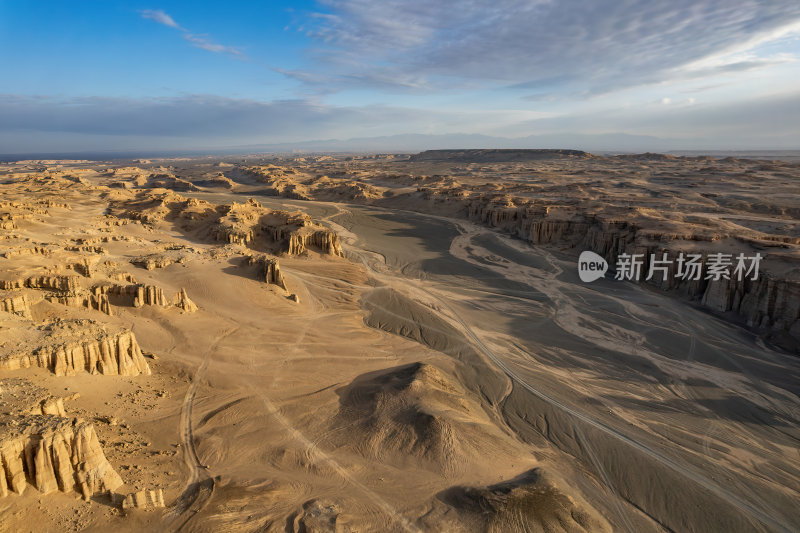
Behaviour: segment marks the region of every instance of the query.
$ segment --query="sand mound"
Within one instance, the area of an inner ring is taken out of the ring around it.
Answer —
[[[286,531],[294,533],[325,533],[329,532],[333,533],[337,531],[337,522],[340,512],[338,506],[334,503],[322,501],[314,499],[304,503],[301,510],[287,523]]]
[[[611,527],[603,517],[575,495],[571,495],[563,483],[547,472],[537,467],[512,480],[485,487],[456,487],[440,495],[441,499],[458,510],[474,530],[493,532],[519,531],[524,532],[556,532],[611,531]]]
[[[366,294],[361,301],[362,308],[369,312],[364,321],[369,326],[412,339],[432,349],[449,355],[464,363],[457,370],[458,380],[469,389],[492,402],[502,397],[507,387],[507,380],[504,375],[493,370],[475,350],[462,333],[453,326],[438,317],[433,310],[404,296],[391,288],[377,288]]]
[[[488,454],[495,456],[509,456],[519,453],[519,448],[492,425],[483,409],[455,379],[430,364],[419,362],[361,376],[348,386],[337,391],[340,396],[340,408],[331,425],[331,439],[336,447],[352,447],[361,455],[401,465],[409,460],[423,463],[426,468],[449,474],[462,471]],[[352,438],[358,432],[359,438]]]

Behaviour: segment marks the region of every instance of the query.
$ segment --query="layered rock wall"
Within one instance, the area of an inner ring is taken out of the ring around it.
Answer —
[[[0,290],[7,290],[25,288],[40,289],[62,291],[74,291],[78,289],[80,276],[72,276],[56,275],[54,276],[36,276],[22,279],[0,280]]]
[[[44,494],[56,491],[71,492],[77,489],[86,501],[98,492],[115,490],[124,483],[105,457],[92,424],[78,419],[71,420],[53,415],[32,415],[11,420],[3,420],[0,424],[13,425],[12,435],[0,442],[0,497],[7,496],[10,491],[22,495],[29,483]]]
[[[284,252],[288,255],[299,255],[304,253],[311,247],[316,248],[325,254],[337,256],[343,256],[342,248],[337,235],[333,230],[324,229],[305,231],[294,229],[279,227],[272,230],[273,240],[281,242],[285,242]]]
[[[88,372],[93,374],[133,376],[141,374],[149,375],[151,371],[132,332],[124,331],[117,334],[80,342],[57,345],[42,346],[33,353],[12,355],[0,361],[0,368],[13,369],[37,366],[48,369],[56,375],[74,375],[80,372]]]
[[[257,266],[259,270],[259,278],[269,284],[277,285],[286,291],[286,286],[285,281],[281,273],[279,263],[276,258],[260,257],[255,257],[251,256],[248,260],[248,264]]]
[[[159,488],[158,489],[144,490],[128,494],[123,501],[121,505],[123,509],[147,509],[164,508],[165,504],[164,500],[163,489]]]
[[[30,303],[25,295],[19,295],[17,296],[0,296],[0,311],[11,313],[22,317],[30,319],[31,315]]]
[[[511,207],[476,201],[468,206],[468,217],[482,223],[511,233],[532,244],[556,244],[593,251],[605,257],[612,267],[620,253],[643,254],[642,273],[648,272],[651,253],[659,257],[666,251],[671,258],[680,253],[680,241],[712,241],[714,236],[690,233],[683,234],[642,230],[634,224],[625,221],[601,219],[593,216],[577,216],[566,218],[547,218],[547,209],[534,209],[527,207]],[[733,312],[748,326],[764,330],[785,332],[800,341],[800,282],[774,278],[767,272],[761,272],[758,279],[681,280],[672,269],[663,281],[659,275],[648,283],[696,300],[706,307],[722,313]]]

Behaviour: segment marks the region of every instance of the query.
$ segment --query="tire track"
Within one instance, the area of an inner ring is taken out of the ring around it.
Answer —
[[[184,490],[175,503],[169,525],[174,526],[174,531],[181,531],[208,503],[213,496],[215,485],[214,478],[208,474],[209,466],[202,463],[197,452],[192,422],[193,405],[200,384],[206,373],[211,357],[221,342],[238,331],[239,327],[235,326],[221,335],[205,353],[202,361],[193,375],[191,384],[187,390],[182,406],[180,422],[182,445],[185,463],[189,469],[190,475],[184,486]],[[178,525],[174,524],[178,519],[182,519]]]

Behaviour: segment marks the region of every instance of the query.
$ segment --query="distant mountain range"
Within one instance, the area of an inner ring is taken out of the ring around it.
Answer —
[[[629,152],[660,151],[696,149],[697,142],[620,133],[591,135],[577,134],[533,135],[516,138],[511,138],[473,134],[402,134],[387,136],[354,138],[345,140],[335,139],[287,143],[252,145],[241,147],[247,151],[283,152],[301,151],[308,152],[417,152],[432,149],[526,148],[567,149],[601,152]]]
[[[581,150],[597,154],[654,152],[698,155],[705,154],[718,156],[733,155],[761,155],[768,158],[771,153],[775,159],[798,158],[800,144],[793,150],[777,150],[773,147],[747,146],[722,146],[712,140],[680,139],[620,133],[590,134],[563,134],[531,135],[517,138],[470,134],[402,134],[387,136],[301,141],[281,143],[256,144],[222,147],[204,147],[177,149],[85,151],[55,153],[51,152],[16,154],[0,154],[0,160],[37,159],[84,159],[91,160],[174,157],[229,156],[241,154],[272,153],[415,153],[427,150],[458,149],[566,149]]]

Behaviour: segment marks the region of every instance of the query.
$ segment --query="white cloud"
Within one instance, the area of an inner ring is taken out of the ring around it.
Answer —
[[[227,53],[242,58],[246,57],[242,51],[235,47],[220,44],[213,41],[206,35],[195,34],[182,27],[169,15],[162,10],[142,10],[140,12],[143,18],[152,20],[158,23],[178,30],[183,33],[183,38],[193,46],[205,50],[215,53]]]
[[[800,31],[800,4],[795,0],[743,0],[733,3],[714,0],[673,0],[665,3],[648,0],[493,0],[387,0],[379,3],[371,0],[322,0],[322,5],[328,10],[305,21],[309,34],[323,44],[323,51],[313,51],[320,67],[342,80],[352,77],[363,79],[394,77],[404,84],[408,75],[426,79],[441,78],[459,83],[466,79],[536,88],[549,87],[591,94],[646,83],[657,83],[678,76],[713,76],[719,71],[741,70],[772,65],[771,59],[751,58],[745,61],[732,55]]]
[[[151,10],[148,9],[140,11],[143,18],[152,20],[160,24],[177,29],[181,29],[179,25],[175,22],[173,18],[167,14],[162,10]]]
[[[194,46],[215,53],[226,53],[237,56],[243,57],[244,55],[240,50],[234,47],[218,44],[211,41],[205,36],[186,33],[183,38]]]

